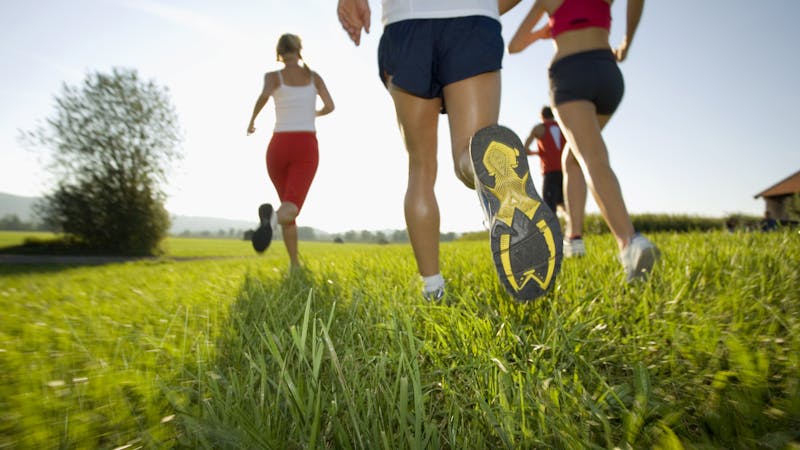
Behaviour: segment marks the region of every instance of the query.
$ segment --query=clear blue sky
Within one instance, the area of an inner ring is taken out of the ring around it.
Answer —
[[[185,158],[175,169],[167,187],[169,211],[176,214],[254,220],[257,205],[277,199],[264,168],[264,154],[275,116],[272,102],[261,112],[255,136],[245,137],[246,126],[265,71],[279,69],[273,51],[279,34],[291,31],[303,37],[307,62],[324,77],[338,109],[317,122],[321,156],[320,168],[298,223],[330,231],[404,228],[402,205],[406,176],[406,161],[390,99],[377,78],[376,49],[381,32],[380,1],[373,0],[373,30],[356,49],[335,20],[335,0],[233,0],[224,2],[205,0],[5,0],[0,3],[0,192],[29,196],[41,195],[53,187],[40,152],[27,151],[18,142],[19,130],[29,130],[51,114],[62,83],[78,84],[88,71],[107,71],[116,66],[136,68],[143,76],[169,88],[186,137],[183,146]],[[800,124],[800,60],[798,56],[800,1],[649,0],[628,60],[622,66],[626,79],[626,97],[604,135],[630,211],[715,216],[736,212],[760,215],[764,204],[753,195],[800,169],[800,150],[795,133]],[[547,98],[546,68],[553,51],[551,43],[541,41],[519,55],[505,55],[501,122],[525,138]],[[440,122],[440,168],[437,188],[444,231],[482,230],[482,217],[474,192],[462,187],[452,174],[447,124]],[[508,40],[532,3],[527,0],[501,19]],[[624,0],[614,4],[613,42],[618,42],[624,27]],[[537,160],[530,159],[537,190],[541,183]],[[590,200],[589,212],[598,211]]]

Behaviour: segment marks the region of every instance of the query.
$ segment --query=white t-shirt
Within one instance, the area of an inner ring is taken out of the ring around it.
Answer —
[[[499,20],[498,0],[382,0],[382,22],[384,26],[399,21],[411,19],[433,19],[472,16],[486,16]]]

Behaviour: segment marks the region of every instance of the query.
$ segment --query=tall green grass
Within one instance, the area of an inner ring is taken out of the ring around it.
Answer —
[[[278,245],[261,258],[183,262],[142,262],[91,268],[0,266],[0,307],[4,313],[0,338],[0,447],[112,448],[118,446],[220,448],[800,448],[800,234],[782,233],[652,234],[664,256],[648,283],[625,285],[610,236],[587,236],[588,256],[565,261],[554,292],[534,304],[516,304],[508,298],[498,284],[485,242],[465,242],[442,245],[442,267],[450,293],[443,304],[423,301],[409,246],[300,244],[307,270],[287,272],[285,252]]]

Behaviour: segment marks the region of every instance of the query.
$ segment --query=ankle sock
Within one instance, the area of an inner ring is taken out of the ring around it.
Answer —
[[[444,288],[445,283],[444,279],[440,273],[435,275],[426,277],[422,277],[423,283],[423,292],[434,292],[440,289]]]

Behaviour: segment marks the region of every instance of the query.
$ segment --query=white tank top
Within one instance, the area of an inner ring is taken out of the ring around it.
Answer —
[[[276,120],[274,132],[293,131],[308,131],[315,132],[316,104],[317,91],[314,82],[314,77],[312,73],[310,83],[302,86],[288,86],[284,82],[280,71],[277,71],[280,82],[280,86],[273,92],[276,106]]]
[[[461,17],[478,15],[493,18],[499,21],[498,0],[382,0],[382,21],[383,25],[410,19],[429,19]]]

